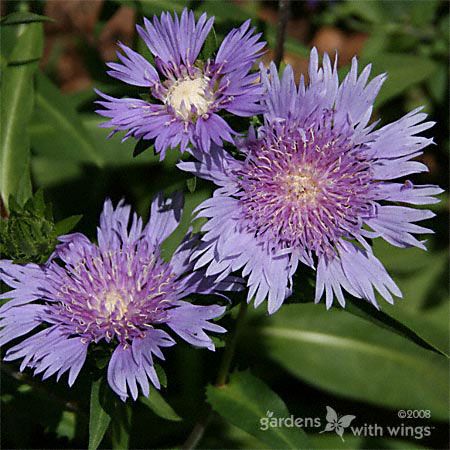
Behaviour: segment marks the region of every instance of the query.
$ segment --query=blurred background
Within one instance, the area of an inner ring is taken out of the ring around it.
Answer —
[[[409,419],[407,425],[434,427],[430,436],[362,437],[346,436],[345,444],[335,433],[318,434],[318,428],[307,429],[313,448],[448,448],[448,301],[448,193],[432,208],[437,216],[427,223],[436,233],[428,238],[428,253],[415,249],[398,249],[376,241],[375,250],[405,294],[395,307],[383,304],[383,314],[352,302],[346,312],[312,305],[311,276],[301,274],[292,303],[273,318],[252,310],[237,348],[236,368],[250,369],[282,398],[295,417],[325,417],[327,404],[342,414],[356,415],[355,424],[399,425],[398,409],[431,410],[431,419]],[[76,229],[93,237],[102,203],[107,196],[116,201],[123,197],[146,217],[151,199],[158,190],[187,192],[182,225],[166,243],[166,252],[171,253],[187,229],[193,208],[211,195],[213,186],[205,181],[191,179],[174,167],[179,155],[173,150],[161,164],[150,149],[134,157],[135,141],[121,143],[119,135],[107,141],[108,131],[97,127],[103,120],[94,113],[95,88],[116,96],[137,96],[143,92],[107,77],[105,62],[115,60],[118,40],[144,54],[148,51],[135,33],[135,23],[166,10],[180,12],[186,7],[215,16],[215,31],[219,42],[231,28],[250,18],[267,42],[266,63],[273,59],[278,20],[277,1],[166,0],[38,0],[1,2],[1,17],[19,11],[30,11],[53,20],[43,20],[43,37],[38,49],[39,67],[34,79],[33,104],[28,123],[22,125],[30,137],[32,190],[42,188],[57,220],[76,214],[84,215]],[[409,0],[323,1],[291,1],[283,64],[291,64],[298,78],[307,71],[309,50],[315,45],[320,52],[338,53],[340,74],[344,76],[355,54],[363,65],[373,63],[373,76],[385,71],[389,75],[375,105],[374,119],[384,124],[397,119],[420,104],[436,124],[427,134],[436,140],[420,158],[431,170],[412,179],[413,183],[438,184],[448,192],[449,110],[449,2],[436,0]],[[89,385],[81,378],[70,391],[63,382],[43,381],[19,374],[16,366],[1,364],[1,448],[84,448],[87,442]],[[139,402],[129,423],[130,439],[115,448],[172,448],[183,442],[194,423],[205,396],[205,386],[214,379],[221,348],[214,354],[180,345],[169,353],[165,366],[169,383],[163,394],[183,421],[167,421]],[[264,448],[264,444],[229,421],[215,415],[200,446],[204,448]],[[16,38],[13,24],[1,23],[1,64],[14,64]],[[294,330],[290,338],[276,338],[278,329]],[[110,448],[113,437],[107,435],[102,447]]]

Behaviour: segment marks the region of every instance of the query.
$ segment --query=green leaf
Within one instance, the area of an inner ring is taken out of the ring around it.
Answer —
[[[18,11],[10,14],[2,18],[0,22],[2,26],[10,25],[25,24],[37,22],[45,22],[47,21],[54,22],[54,19],[46,16],[36,14],[31,12],[25,11]]]
[[[386,20],[385,15],[379,1],[363,2],[356,0],[348,0],[337,5],[333,12],[332,10],[335,21],[346,19],[352,16],[355,16],[364,21],[370,23],[374,23],[376,24],[381,23]]]
[[[74,439],[76,430],[76,414],[71,411],[63,411],[61,418],[56,429],[56,433],[59,438],[64,437],[70,440]]]
[[[155,363],[154,366],[157,376],[160,382],[161,386],[166,387],[167,387],[167,376],[164,369],[159,364]]]
[[[194,193],[196,189],[197,179],[195,176],[194,177],[187,179],[186,182],[187,187],[190,193]]]
[[[26,64],[38,61],[41,57],[43,52],[43,28],[41,23],[31,23],[24,25],[16,26],[17,40],[12,50],[7,59],[8,65],[17,65]]]
[[[410,311],[401,305],[388,305],[390,304],[384,306],[385,313],[407,327],[436,351],[449,358],[450,357],[449,344],[449,334],[448,323],[442,323],[432,318],[427,317],[422,311],[418,312]]]
[[[437,0],[428,0],[426,1],[413,1],[408,7],[411,18],[413,25],[420,27],[426,26],[428,24],[432,25],[436,12],[440,5],[440,2]]]
[[[358,299],[352,299],[347,302],[346,311],[363,318],[379,326],[381,326],[408,339],[413,342],[425,348],[430,349],[448,358],[449,357],[448,342],[448,334],[445,329],[440,329],[439,324],[434,324],[422,314],[417,314],[411,313],[399,304],[392,305],[388,304],[383,304],[383,310],[376,310],[369,304]]]
[[[383,86],[376,100],[376,106],[379,107],[387,101],[399,95],[411,87],[422,82],[432,76],[437,68],[437,64],[433,60],[417,56],[399,53],[379,53],[372,54],[370,60],[362,57],[361,66],[372,63],[372,74],[387,73],[388,77]]]
[[[103,160],[97,151],[96,146],[89,133],[85,128],[78,114],[72,107],[71,102],[62,95],[59,90],[45,75],[40,73],[37,77],[36,90],[36,109],[33,121],[34,127],[39,129],[41,133],[33,133],[32,145],[41,157],[49,155],[61,160],[81,161],[91,163],[99,166],[103,166]]]
[[[136,144],[133,151],[133,158],[135,158],[148,149],[151,149],[153,146],[153,140],[149,140],[139,139]]]
[[[396,303],[398,306],[420,314],[421,310],[430,306],[430,304],[436,304],[442,302],[448,302],[448,283],[442,282],[443,278],[447,280],[448,264],[448,252],[445,250],[441,251],[427,252],[417,248],[401,248],[393,247],[384,241],[379,239],[374,242],[373,249],[386,268],[393,276],[402,291],[404,300]]]
[[[232,374],[229,384],[219,387],[207,386],[207,398],[213,409],[228,421],[273,448],[293,449],[310,448],[306,435],[300,428],[278,427],[266,427],[264,422],[271,417],[276,418],[290,417],[290,413],[281,398],[276,394],[262,381],[246,372]]]
[[[10,210],[8,219],[0,221],[0,254],[5,258],[11,259],[17,263],[24,263],[33,262],[39,264],[46,262],[56,246],[58,234],[62,234],[63,227],[58,231],[54,223],[51,205],[45,202],[43,191],[40,190],[24,204],[19,203],[12,195],[10,198]],[[64,220],[61,224],[68,230],[68,226],[74,224],[75,216]]]
[[[29,165],[30,143],[27,129],[34,105],[33,76],[37,66],[37,62],[31,62],[26,64],[5,67],[3,70],[0,90],[1,98],[1,110],[0,165],[0,195],[6,208],[11,194],[16,195],[20,192],[20,201],[26,200],[31,194],[30,170]],[[36,60],[42,50],[43,41],[42,32],[42,23],[32,23],[23,26],[23,31],[20,35],[10,57],[11,60],[17,60],[21,54]]]
[[[198,189],[193,193],[186,193],[185,195],[183,213],[179,226],[176,229],[163,243],[161,247],[161,255],[168,260],[179,245],[188,232],[189,228],[193,227],[193,232],[197,232],[199,228],[199,221],[192,222],[192,212],[200,203],[210,197],[211,193],[209,189],[201,188],[203,189]]]
[[[129,446],[130,432],[131,428],[132,410],[129,405],[115,399],[115,406],[114,413],[112,417],[111,432],[112,450],[127,450]]]
[[[170,421],[181,421],[182,419],[164,399],[161,395],[157,390],[153,389],[148,397],[140,396],[139,398],[141,402],[151,409],[154,413],[160,417]]]
[[[31,165],[33,177],[37,185],[46,188],[54,186],[77,178],[78,177],[82,176],[83,170],[81,165],[74,161],[60,160],[56,160],[50,157],[42,157],[35,155],[34,156],[31,161]]]
[[[108,428],[111,421],[111,417],[102,406],[101,397],[103,378],[101,378],[92,383],[91,391],[89,425],[89,439],[88,450],[96,450],[99,446]]]
[[[57,236],[60,236],[68,233],[69,232],[76,226],[83,216],[81,215],[73,215],[61,220],[55,224],[55,229]]]
[[[306,304],[287,305],[257,331],[252,329],[249,335],[255,335],[259,345],[265,347],[269,356],[294,375],[328,391],[362,401],[393,408],[430,409],[434,419],[447,420],[448,361],[440,355],[422,348],[402,337],[380,327],[375,327],[370,323],[343,310],[333,309],[327,311],[322,305]]]
[[[205,61],[213,57],[215,52],[216,52],[218,47],[216,33],[214,28],[213,26],[210,32],[207,36],[204,43],[202,50],[201,50],[199,59]]]

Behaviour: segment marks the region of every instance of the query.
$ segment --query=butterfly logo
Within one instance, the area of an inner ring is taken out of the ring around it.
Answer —
[[[328,406],[326,406],[327,412],[326,416],[327,424],[324,430],[323,429],[320,433],[335,431],[338,436],[340,436],[341,440],[345,443],[343,435],[345,428],[349,427],[351,423],[355,418],[357,416],[350,415],[346,415],[339,417],[335,410]]]

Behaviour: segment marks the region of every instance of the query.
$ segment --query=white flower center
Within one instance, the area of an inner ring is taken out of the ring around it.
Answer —
[[[103,306],[107,316],[110,318],[114,315],[114,319],[119,320],[123,318],[126,313],[128,309],[128,304],[126,300],[121,293],[115,291],[111,291],[106,294],[104,298],[104,302]]]
[[[316,178],[312,173],[306,172],[289,173],[284,176],[282,182],[282,187],[285,198],[292,202],[302,204],[314,204],[316,201],[322,190]]]
[[[189,120],[192,105],[197,109],[197,115],[200,116],[207,113],[210,105],[213,99],[207,98],[208,79],[204,77],[200,77],[193,79],[187,77],[176,81],[169,89],[166,99],[166,103],[173,107],[178,115],[185,120]]]

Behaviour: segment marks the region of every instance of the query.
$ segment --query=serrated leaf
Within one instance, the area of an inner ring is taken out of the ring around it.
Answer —
[[[440,355],[424,349],[400,336],[370,323],[343,310],[333,309],[327,311],[322,305],[308,304],[293,304],[285,306],[259,329],[251,329],[249,336],[254,336],[267,352],[269,356],[292,374],[321,388],[339,395],[391,408],[430,409],[435,419],[447,420],[448,361]]]
[[[219,387],[207,386],[207,398],[214,410],[231,423],[257,438],[263,443],[268,445],[272,448],[295,449],[310,448],[306,435],[300,428],[280,427],[271,427],[268,421],[265,427],[265,420],[289,417],[290,413],[281,398],[276,394],[263,382],[248,372],[242,372],[231,375],[229,384]]]
[[[45,262],[53,251],[56,244],[56,234],[51,209],[51,205],[45,203],[43,193],[40,189],[39,191],[22,206],[13,196],[10,196],[10,212],[7,220],[0,221],[0,254],[5,258],[11,259],[17,263],[25,263],[32,262],[40,264]]]
[[[170,421],[181,421],[182,419],[164,399],[159,392],[155,389],[153,389],[148,397],[140,396],[139,398],[141,402],[151,409],[154,413],[160,417]]]
[[[89,427],[89,437],[88,450],[96,450],[99,446],[108,428],[111,421],[111,418],[107,411],[103,408],[100,396],[101,396],[102,390],[103,378],[92,382],[90,404]]]
[[[81,215],[73,215],[61,220],[55,224],[55,231],[58,237],[59,236],[66,234],[72,230],[76,226],[83,216]]]
[[[17,195],[20,191],[20,197],[22,201],[31,195],[30,169],[29,165],[30,143],[27,129],[34,105],[33,76],[37,67],[37,62],[32,62],[21,65],[4,67],[3,71],[0,90],[1,98],[1,117],[0,158],[0,197],[7,208],[10,194]],[[19,37],[10,58],[15,61],[21,54],[37,57],[42,50],[42,23],[32,23],[24,26],[24,30]]]

